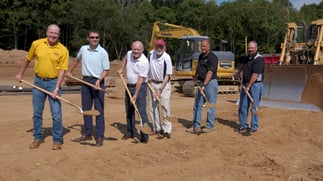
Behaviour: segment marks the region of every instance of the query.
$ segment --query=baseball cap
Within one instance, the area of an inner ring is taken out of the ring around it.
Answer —
[[[157,40],[156,40],[155,44],[156,46],[159,45],[164,47],[166,44],[166,43],[163,39],[159,39]]]

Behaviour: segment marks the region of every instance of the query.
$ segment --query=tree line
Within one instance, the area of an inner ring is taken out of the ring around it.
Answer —
[[[147,49],[150,40],[153,23],[157,21],[180,25],[196,29],[202,35],[209,36],[214,49],[230,50],[237,55],[245,54],[245,37],[249,40],[257,40],[261,53],[279,53],[286,29],[286,22],[293,22],[310,24],[311,21],[322,18],[323,12],[323,3],[318,4],[303,5],[300,10],[295,9],[288,0],[234,0],[217,5],[215,0],[72,0],[0,0],[0,49],[17,49],[28,50],[32,41],[45,36],[46,27],[50,24],[55,23],[61,27],[61,36],[60,40],[69,50],[72,57],[76,54],[80,46],[87,43],[86,37],[88,29],[95,29],[99,31],[101,36],[100,44],[108,51],[111,60],[120,59],[130,47],[132,40],[141,40]],[[177,45],[175,40],[168,40],[168,50],[171,55]]]

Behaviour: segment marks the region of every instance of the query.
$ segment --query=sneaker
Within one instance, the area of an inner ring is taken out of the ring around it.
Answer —
[[[35,141],[37,140],[33,141],[34,142],[29,145],[29,149],[35,149],[39,148],[39,147],[42,142],[43,141]]]
[[[249,129],[248,131],[251,133],[253,133],[257,132],[257,129]]]
[[[92,140],[92,136],[90,135],[82,135],[82,136],[73,140],[75,142],[80,142],[80,143],[84,142],[88,140]]]
[[[204,133],[208,133],[213,131],[215,129],[213,128],[203,128],[201,132]]]
[[[131,138],[132,140],[134,137],[135,136],[129,133],[128,133],[124,134],[124,136],[122,138],[122,140],[126,140]]]
[[[171,136],[171,134],[169,133],[165,133],[163,134],[164,136],[165,137],[169,139]]]
[[[246,131],[248,131],[248,128],[240,127],[239,128],[235,130],[239,133]]]
[[[185,131],[193,134],[197,134],[201,133],[201,128],[199,127],[192,127],[188,129]]]

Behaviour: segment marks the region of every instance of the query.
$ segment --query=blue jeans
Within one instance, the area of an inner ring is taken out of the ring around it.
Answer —
[[[127,129],[127,134],[134,135],[136,134],[135,121],[135,109],[132,103],[131,102],[127,92],[125,92],[125,107],[126,111]],[[140,115],[142,119],[142,124],[147,123],[148,123],[148,117],[146,111],[146,107],[147,87],[147,83],[143,83],[137,97],[136,102],[137,107]],[[132,96],[135,92],[135,87],[129,87],[128,85],[128,88]]]
[[[43,133],[42,126],[43,120],[42,116],[43,116],[44,105],[47,97],[50,105],[50,109],[52,118],[52,130],[53,142],[56,143],[62,143],[63,141],[62,135],[63,131],[62,118],[61,103],[58,99],[54,99],[50,96],[34,88],[32,91],[33,97],[32,95],[33,113],[34,138],[35,141],[42,141],[43,139]],[[48,91],[51,92],[56,88],[56,85],[57,79],[49,80],[50,81],[45,81],[37,77],[35,77],[34,81],[34,85],[35,85]],[[61,95],[61,90],[59,90],[58,95]]]
[[[196,93],[195,100],[193,110],[193,127],[201,127],[202,107],[205,102],[204,98],[200,92],[199,88],[198,90],[197,88]],[[215,104],[217,100],[218,87],[218,83],[216,79],[211,79],[205,88],[204,90],[208,101],[211,104]],[[207,113],[207,115],[206,128],[210,128],[210,129],[214,128],[215,120],[215,115],[216,109],[215,107],[213,108],[208,108]],[[199,83],[200,85],[201,87],[201,83]]]
[[[100,115],[96,116],[96,124],[95,128],[96,132],[96,137],[99,138],[104,138],[105,129],[104,110],[104,101],[105,93],[102,91],[97,90],[87,85],[82,84],[81,89],[82,103],[82,107],[83,111],[88,111],[92,109],[92,106],[94,102],[94,109],[99,111]],[[83,117],[84,121],[84,125],[83,134],[88,136],[92,135],[93,121],[93,119],[92,121],[93,116],[86,115],[84,116]],[[83,80],[92,84],[94,84],[98,80],[94,78],[84,78]],[[104,81],[100,81],[100,87],[104,89]]]
[[[256,106],[253,105],[247,95],[244,91],[243,88],[240,92],[239,110],[238,112],[239,116],[239,120],[240,128],[248,128],[248,110],[251,103],[251,110],[252,108],[251,115],[251,127],[249,127],[253,130],[257,130],[258,128],[259,117],[255,114],[253,113],[256,109],[256,107],[257,107],[259,110],[261,97],[263,93],[264,86],[263,82],[256,82],[250,87],[249,92],[251,96],[254,100],[254,102]]]

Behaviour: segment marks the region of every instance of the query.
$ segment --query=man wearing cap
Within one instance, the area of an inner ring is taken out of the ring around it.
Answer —
[[[162,135],[170,139],[171,127],[171,122],[165,119],[161,122],[159,114],[160,116],[159,104],[155,96],[159,98],[163,106],[162,111],[163,118],[170,117],[170,100],[171,90],[170,77],[172,74],[172,62],[169,54],[165,52],[166,50],[166,42],[162,39],[158,39],[155,43],[155,49],[150,52],[148,57],[149,57],[150,66],[149,79],[150,84],[154,91],[155,95],[154,95],[152,91],[149,91],[149,105],[150,115],[152,119],[153,129],[153,134],[164,134]]]

